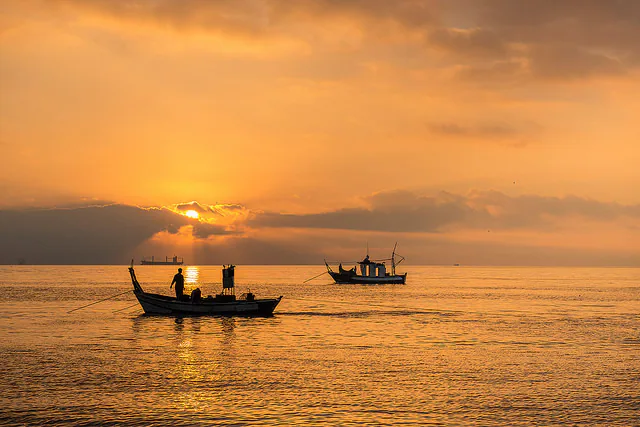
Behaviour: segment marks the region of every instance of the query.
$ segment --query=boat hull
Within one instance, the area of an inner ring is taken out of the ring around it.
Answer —
[[[282,297],[266,299],[257,299],[252,301],[242,300],[231,301],[229,302],[203,301],[199,303],[193,303],[189,301],[180,301],[166,296],[134,291],[136,296],[145,313],[149,315],[188,315],[197,316],[208,315],[231,316],[271,316]]]
[[[392,275],[377,277],[354,275],[336,273],[337,272],[328,272],[334,280],[336,284],[405,284],[407,274],[399,275]]]
[[[141,261],[141,265],[183,265],[183,262],[181,261],[176,262],[170,261],[143,261],[145,260]]]

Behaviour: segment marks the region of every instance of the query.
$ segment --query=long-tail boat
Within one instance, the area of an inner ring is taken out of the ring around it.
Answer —
[[[214,296],[202,297],[198,288],[190,296],[186,295],[181,299],[169,296],[145,292],[138,281],[133,266],[133,261],[129,269],[135,295],[146,314],[151,315],[213,315],[230,316],[234,315],[247,316],[270,316],[283,297],[261,299],[257,299],[253,293],[245,293],[236,298],[235,291],[235,265],[223,266],[223,288],[221,293]]]
[[[400,264],[405,258],[395,252],[397,246],[397,242],[393,250],[391,258],[373,260],[369,258],[368,251],[366,256],[362,261],[356,262],[356,266],[350,269],[344,269],[341,262],[336,273],[329,264],[325,259],[325,264],[328,272],[334,280],[336,284],[404,284],[406,281],[407,273],[400,274],[396,274],[396,266]],[[391,261],[391,270],[387,271],[386,261]],[[360,274],[356,271],[360,269]]]

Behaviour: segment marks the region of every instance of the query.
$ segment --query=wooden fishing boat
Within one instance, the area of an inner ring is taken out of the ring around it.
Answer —
[[[150,293],[144,291],[138,281],[132,264],[129,270],[134,289],[134,293],[145,313],[151,315],[213,315],[230,316],[234,315],[247,316],[270,316],[283,297],[276,298],[256,299],[254,294],[246,293],[236,297],[235,292],[234,273],[235,265],[223,266],[223,289],[220,294],[203,298],[200,295],[199,289],[190,296],[185,296],[180,301],[174,297]]]
[[[334,280],[336,284],[405,284],[407,273],[397,275],[395,270],[397,265],[404,261],[404,257],[395,253],[397,242],[393,250],[391,258],[385,259],[372,260],[369,258],[368,251],[366,256],[361,262],[356,262],[357,266],[347,270],[342,267],[342,263],[339,264],[337,272],[333,270],[325,259],[325,264],[328,272]],[[391,270],[387,271],[385,261],[391,261]],[[360,274],[357,271],[359,266]]]

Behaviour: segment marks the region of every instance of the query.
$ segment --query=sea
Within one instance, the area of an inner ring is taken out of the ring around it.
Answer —
[[[237,266],[236,274],[237,293],[251,291],[259,297],[284,296],[272,318],[145,316],[134,297],[127,266],[0,266],[0,425],[129,426],[285,425],[290,426],[381,426],[640,426],[640,268],[431,267],[402,265],[409,275],[405,285],[335,285],[327,275],[304,281],[323,272],[323,266]],[[204,296],[220,292],[222,266],[184,266],[187,292],[199,286]],[[175,266],[136,266],[137,277],[145,290],[170,295]]]

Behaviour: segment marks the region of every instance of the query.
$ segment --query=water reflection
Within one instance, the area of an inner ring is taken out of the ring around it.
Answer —
[[[199,279],[199,267],[193,266],[189,266],[191,267],[186,267],[185,272],[185,280],[186,284],[194,285],[198,283]]]
[[[235,336],[236,321],[235,318],[221,318],[222,336],[221,343],[223,349],[229,349],[230,345],[234,342]]]
[[[0,353],[4,359],[0,381],[4,404],[0,424],[29,425],[291,425],[637,425],[640,376],[637,269],[454,269],[418,268],[413,280],[403,287],[353,287],[337,289],[333,284],[302,287],[298,284],[309,277],[308,268],[254,267],[246,281],[259,293],[291,296],[272,318],[242,318],[142,316],[124,311],[112,315],[108,312],[125,306],[125,298],[69,315],[64,311],[119,292],[124,270],[120,266],[106,279],[93,266],[73,272],[46,267],[26,278],[0,267],[0,283],[11,298],[0,304]],[[166,293],[175,268],[144,268],[144,287]],[[199,287],[211,277],[219,278],[219,267],[198,267]],[[95,276],[103,282],[85,284]]]
[[[175,361],[175,368],[176,382],[185,386],[174,396],[174,403],[179,406],[182,411],[193,411],[198,412],[205,411],[222,403],[216,400],[212,401],[211,387],[216,388],[226,384],[228,380],[229,372],[233,372],[233,362],[235,358],[235,348],[234,344],[235,336],[236,320],[232,318],[200,317],[175,318],[173,327],[174,333],[172,348],[167,349]]]

